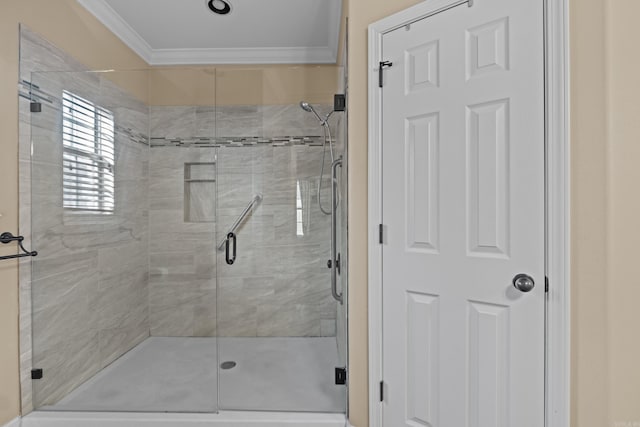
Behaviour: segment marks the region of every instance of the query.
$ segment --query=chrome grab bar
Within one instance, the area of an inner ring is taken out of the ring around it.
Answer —
[[[225,236],[220,242],[218,246],[218,250],[222,250],[226,243],[230,234],[235,235],[236,230],[256,204],[262,201],[263,195],[259,193],[254,196],[252,200],[242,212],[233,224],[225,234]]]
[[[337,168],[338,166],[342,167],[342,156],[341,156],[333,162],[331,166],[331,245],[331,249],[329,265],[331,269],[331,287],[333,298],[341,304],[343,304],[343,295],[337,291],[337,274],[340,267],[339,263],[340,261],[339,256],[337,253],[337,220],[336,216],[337,212],[336,194],[337,172]]]

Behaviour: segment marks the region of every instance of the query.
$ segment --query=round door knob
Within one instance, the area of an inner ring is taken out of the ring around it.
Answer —
[[[526,274],[519,274],[514,277],[513,282],[513,286],[517,289],[522,292],[529,292],[535,287],[535,283],[532,277]]]

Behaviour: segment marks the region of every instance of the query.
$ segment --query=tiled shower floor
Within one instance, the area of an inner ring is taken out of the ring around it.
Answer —
[[[334,367],[339,366],[336,338],[219,338],[219,348],[216,352],[216,338],[174,338],[150,337],[54,405],[40,409],[64,411],[173,412],[215,412],[219,410],[300,411],[344,413],[346,387],[334,385]],[[233,369],[220,371],[220,409],[218,403],[217,366],[226,361],[233,361],[237,364]]]

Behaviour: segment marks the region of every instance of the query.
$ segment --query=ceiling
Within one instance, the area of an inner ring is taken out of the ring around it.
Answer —
[[[290,63],[335,63],[337,58],[342,0],[225,0],[231,5],[231,12],[226,15],[219,15],[210,11],[207,5],[208,0],[76,0],[147,62],[152,65],[197,64],[267,64]],[[214,0],[214,5],[220,8],[225,5],[218,0]]]

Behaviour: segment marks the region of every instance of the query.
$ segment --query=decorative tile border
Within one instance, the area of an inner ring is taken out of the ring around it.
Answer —
[[[273,137],[269,138],[261,137],[226,137],[204,138],[150,138],[150,144],[152,148],[157,147],[222,147],[226,146],[241,147],[245,146],[270,145],[275,147],[282,146],[298,146],[302,145],[313,146],[322,146],[325,138],[318,136],[283,136],[281,137]]]

